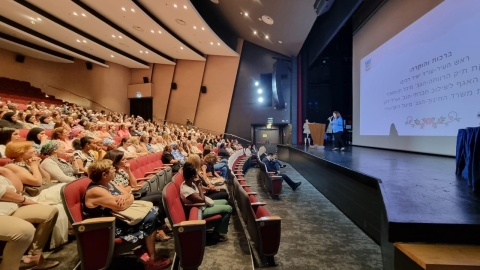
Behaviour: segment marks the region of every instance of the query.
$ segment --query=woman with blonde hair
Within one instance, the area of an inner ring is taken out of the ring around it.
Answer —
[[[139,137],[134,136],[129,139],[129,140],[131,143],[132,144],[128,147],[130,151],[134,151],[137,155],[138,156],[144,156],[149,154],[149,153],[145,146],[140,144],[140,142]]]
[[[227,191],[224,189],[220,189],[216,187],[215,186],[215,185],[211,183],[209,178],[205,176],[204,172],[206,169],[206,165],[202,165],[202,162],[200,158],[197,154],[192,154],[188,157],[187,162],[189,162],[194,166],[197,171],[197,176],[202,182],[203,191],[207,197],[211,198],[213,200],[218,200],[223,199],[228,200],[229,197]]]
[[[217,174],[215,167],[217,163],[217,157],[215,153],[208,153],[204,158],[204,163],[205,167],[202,167],[203,175],[206,177],[215,177],[220,178],[221,176]],[[222,176],[223,174],[225,180],[228,180],[228,170],[226,166],[224,166],[217,168],[222,172]],[[220,163],[223,164],[225,163]]]
[[[110,133],[108,131],[108,126],[105,124],[101,124],[103,125],[98,125],[98,130],[95,132],[94,132],[96,136],[102,139],[109,137],[111,137]]]

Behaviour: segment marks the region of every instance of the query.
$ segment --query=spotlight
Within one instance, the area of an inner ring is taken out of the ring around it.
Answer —
[[[255,86],[258,86],[259,84],[259,82],[257,80],[255,83]]]
[[[260,94],[263,92],[262,89],[258,89],[257,93],[258,92]]]
[[[258,102],[262,103],[263,102],[263,98],[261,96],[259,99],[258,97]]]

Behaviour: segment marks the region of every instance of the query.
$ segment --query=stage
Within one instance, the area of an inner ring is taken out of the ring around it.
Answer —
[[[347,147],[347,151],[333,151],[328,146],[324,149],[308,148],[304,146],[290,146],[278,145],[278,158],[288,162],[376,242],[381,245],[384,260],[390,260],[391,243],[400,242],[454,243],[464,244],[480,243],[480,196],[473,193],[467,185],[466,181],[455,174],[455,158],[358,147]]]

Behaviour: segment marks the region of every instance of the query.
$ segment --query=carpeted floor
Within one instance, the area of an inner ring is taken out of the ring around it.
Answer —
[[[247,183],[252,185],[251,189],[258,192],[257,196],[260,201],[267,203],[267,208],[272,215],[279,215],[282,219],[282,237],[279,251],[275,258],[277,265],[274,269],[299,269],[303,270],[314,269],[340,269],[344,270],[351,269],[383,269],[380,247],[364,233],[294,169],[287,163],[282,163],[288,166],[282,170],[295,182],[302,182],[301,187],[294,192],[284,181],[282,193],[278,198],[272,199],[257,181],[257,175],[259,169],[250,169],[245,176]]]

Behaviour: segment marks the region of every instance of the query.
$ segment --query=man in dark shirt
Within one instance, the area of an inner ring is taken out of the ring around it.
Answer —
[[[274,158],[272,153],[268,153],[267,156],[261,161],[266,165],[268,172],[273,172],[277,175],[281,176],[294,191],[301,185],[301,182],[293,182],[286,174],[280,173],[279,168],[278,161]]]
[[[163,164],[172,164],[172,166],[171,167],[173,172],[178,172],[181,166],[180,161],[180,160],[173,158],[175,157],[171,154],[172,150],[172,148],[170,145],[166,145],[168,146],[165,146],[161,159]]]
[[[230,156],[230,153],[226,150],[225,145],[224,143],[221,143],[218,150],[218,156],[222,157],[220,158],[222,159],[226,159],[228,160]]]

